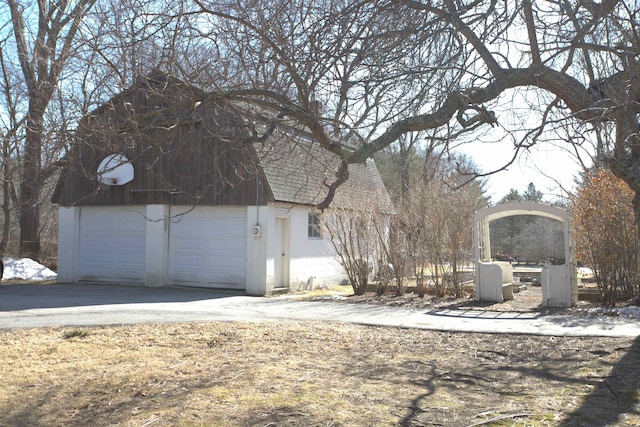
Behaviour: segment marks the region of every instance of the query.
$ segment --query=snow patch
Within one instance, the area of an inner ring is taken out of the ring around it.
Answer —
[[[4,267],[2,281],[13,280],[38,281],[49,280],[53,280],[57,278],[57,274],[48,268],[29,258],[3,258]]]

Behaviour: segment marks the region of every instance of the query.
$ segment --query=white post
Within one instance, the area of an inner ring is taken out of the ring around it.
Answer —
[[[482,261],[487,261],[488,263],[491,259],[492,254],[491,253],[490,225],[484,218],[481,223],[482,225],[483,240],[482,241]]]
[[[267,294],[266,279],[266,244],[269,233],[268,220],[269,208],[266,206],[249,206],[247,209],[247,230],[246,251],[247,255],[246,264],[246,293],[250,295],[263,295]]]
[[[168,272],[167,268],[168,258],[168,240],[169,229],[168,225],[169,209],[168,205],[147,205],[146,210],[145,268],[145,286],[152,287],[157,287],[164,286],[168,281]]]
[[[80,217],[81,207],[59,207],[58,232],[58,240],[57,279],[58,283],[72,283],[78,281],[78,261],[80,238]]]
[[[574,249],[574,243],[571,222],[568,215],[564,222],[565,230],[565,251],[567,259],[566,261],[570,292],[569,299],[571,305],[577,304],[578,300],[577,266],[576,263]]]

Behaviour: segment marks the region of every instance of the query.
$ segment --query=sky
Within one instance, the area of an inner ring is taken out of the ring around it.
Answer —
[[[506,169],[487,177],[486,191],[491,198],[491,203],[496,204],[513,188],[521,194],[526,191],[529,183],[533,183],[538,191],[543,192],[543,201],[550,203],[567,198],[568,192],[576,189],[575,179],[579,177],[582,167],[576,155],[574,146],[565,141],[570,138],[580,145],[580,154],[587,167],[591,166],[591,151],[594,147],[590,132],[585,133],[585,128],[571,127],[562,110],[556,109],[548,118],[543,115],[545,111],[543,107],[553,100],[548,93],[535,88],[524,87],[508,90],[487,107],[496,113],[499,124],[494,127],[482,126],[463,143],[459,144],[455,150],[467,155],[478,168],[480,172],[486,173],[500,169],[512,159],[515,153],[514,143],[532,143],[531,135],[535,135],[541,124],[546,123],[544,130],[538,137],[535,144],[530,149],[521,149],[515,162]]]
[[[527,151],[521,151],[515,163],[505,170],[487,177],[486,193],[491,196],[491,201],[494,205],[511,190],[515,189],[521,194],[527,190],[528,184],[532,182],[538,191],[543,192],[543,201],[552,202],[567,195],[562,188],[571,191],[575,189],[575,180],[582,168],[574,156],[560,147],[545,142]],[[486,143],[478,142],[467,144],[459,148],[459,151],[469,156],[482,171],[486,172],[500,168],[514,156],[514,148],[510,142],[498,143]]]

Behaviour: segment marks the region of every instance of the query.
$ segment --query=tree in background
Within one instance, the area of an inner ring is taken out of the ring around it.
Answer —
[[[409,176],[410,186],[392,185],[392,197],[396,200],[397,214],[392,231],[403,236],[408,261],[407,272],[412,271],[419,287],[429,284],[433,285],[436,295],[442,296],[449,291],[458,296],[462,295],[462,281],[459,273],[464,262],[470,261],[472,219],[474,211],[486,204],[482,182],[477,180],[468,181],[469,173],[476,166],[468,159],[461,156],[446,156],[432,145],[427,145],[415,155],[423,160],[413,163]],[[396,153],[390,152],[392,158]]]
[[[543,193],[535,188],[535,186],[532,182],[528,184],[527,189],[523,194],[522,196],[522,200],[526,201],[537,202],[542,202],[543,198]]]
[[[2,164],[1,172],[2,186],[2,212],[3,216],[2,229],[2,236],[0,242],[0,256],[5,255],[15,229],[17,225],[13,219],[15,215],[15,206],[18,206],[18,194],[16,186],[17,180],[18,159],[17,152],[19,148],[18,139],[25,117],[21,116],[17,108],[23,101],[24,93],[18,89],[20,80],[18,71],[7,59],[4,53],[5,47],[9,40],[8,36],[0,42],[0,67],[1,71],[0,88],[1,93],[0,102],[1,108],[4,114],[0,114],[0,134],[2,138],[1,156],[0,160]]]
[[[61,139],[51,132],[60,128],[53,123],[48,123],[51,114],[50,103],[56,99],[63,70],[77,46],[77,39],[83,19],[94,4],[96,0],[60,1],[41,1],[35,5],[17,0],[9,0],[4,14],[12,19],[3,30],[9,29],[12,43],[8,37],[3,47],[5,54],[3,67],[15,69],[15,90],[24,94],[25,105],[14,104],[14,113],[19,111],[21,118],[12,122],[21,124],[14,134],[19,141],[20,171],[18,183],[19,191],[20,255],[37,257],[40,252],[40,192],[45,182],[59,167],[57,161]],[[12,58],[18,64],[10,64],[7,51],[14,53]]]
[[[640,276],[638,272],[638,254],[639,248],[638,229],[634,219],[634,193],[625,182],[614,176],[612,172],[605,169],[596,169],[586,175],[572,202],[573,216],[573,223],[575,230],[576,254],[578,258],[588,263],[593,269],[596,281],[605,305],[614,307],[619,297],[627,299],[637,296]]]
[[[526,216],[524,224],[521,231],[520,238],[522,243],[518,253],[522,259],[539,263],[550,262],[556,264],[563,264],[565,255],[563,222],[554,219],[536,216]]]

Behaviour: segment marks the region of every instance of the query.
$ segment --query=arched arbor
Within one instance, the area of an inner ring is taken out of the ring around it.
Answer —
[[[543,296],[543,304],[551,306],[564,307],[574,305],[578,299],[576,269],[574,257],[574,245],[572,236],[569,212],[565,209],[547,204],[527,201],[517,201],[497,205],[479,210],[474,214],[473,225],[473,234],[474,256],[476,270],[475,275],[475,300],[502,302],[506,294],[504,290],[507,286],[511,286],[513,268],[507,263],[496,263],[492,262],[490,239],[490,225],[492,221],[509,216],[528,215],[540,216],[554,219],[563,222],[564,233],[565,261],[563,265],[545,265],[542,270],[541,281]]]

